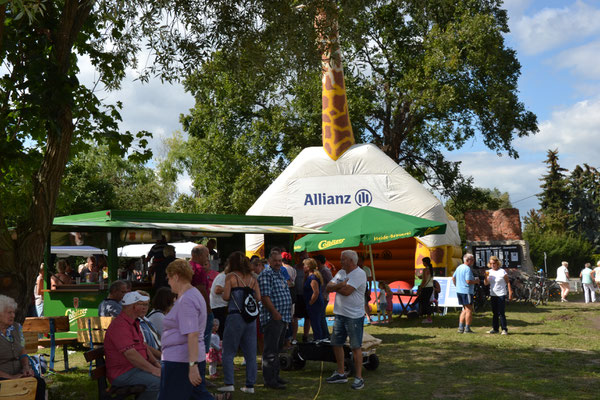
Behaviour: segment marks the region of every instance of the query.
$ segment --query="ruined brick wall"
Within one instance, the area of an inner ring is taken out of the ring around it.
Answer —
[[[487,210],[473,210],[465,212],[466,241],[515,240],[522,240],[521,222],[518,209],[512,208],[510,209],[502,209],[493,211]]]

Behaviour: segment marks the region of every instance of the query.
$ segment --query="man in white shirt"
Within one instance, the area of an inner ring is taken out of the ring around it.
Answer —
[[[364,388],[364,381],[362,377],[362,341],[365,310],[364,309],[364,297],[367,281],[365,272],[357,266],[358,258],[357,252],[350,250],[346,250],[341,252],[341,264],[342,268],[330,282],[327,286],[327,292],[336,292],[334,308],[335,321],[331,338],[331,342],[336,357],[337,369],[327,380],[328,383],[347,383],[347,377],[344,372],[344,355],[343,346],[347,337],[349,337],[355,368],[355,378],[351,388],[358,390]]]

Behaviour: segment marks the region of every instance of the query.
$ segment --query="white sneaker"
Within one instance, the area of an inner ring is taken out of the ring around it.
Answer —
[[[502,330],[501,335],[508,335],[508,334],[507,330]]]
[[[242,391],[242,392],[250,394],[254,394],[254,388],[252,387],[248,387],[244,386],[239,389]]]
[[[217,390],[221,392],[234,392],[234,385],[228,385],[220,387]]]

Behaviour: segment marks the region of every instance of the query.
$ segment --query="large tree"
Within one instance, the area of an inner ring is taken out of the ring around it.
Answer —
[[[586,164],[582,167],[578,165],[570,173],[559,164],[559,158],[558,149],[547,151],[547,158],[544,162],[547,166],[547,173],[540,178],[542,191],[538,195],[540,202],[540,210],[530,210],[524,220],[524,238],[529,242],[532,260],[538,265],[543,264],[545,252],[552,271],[563,260],[569,261],[571,273],[575,274],[580,270],[583,263],[591,261],[593,254],[598,252],[600,245],[600,204],[599,196],[600,190],[600,174],[596,169]]]
[[[447,161],[443,151],[459,149],[468,141],[481,141],[491,150],[514,157],[518,155],[512,144],[513,138],[534,133],[538,130],[535,116],[518,100],[517,88],[520,66],[513,51],[504,45],[504,35],[508,32],[507,17],[500,1],[484,0],[461,1],[439,0],[412,1],[389,0],[385,1],[339,2],[338,22],[344,59],[350,118],[357,141],[374,143],[415,177],[433,187],[445,196],[455,198],[469,180],[461,176],[458,162]],[[304,147],[321,144],[320,59],[313,21],[321,6],[330,2],[308,1],[293,14],[286,14],[284,19],[297,33],[291,34],[289,29],[274,30],[280,25],[260,24],[257,29],[231,43],[229,50],[217,52],[186,81],[186,88],[196,97],[196,108],[184,119],[184,128],[194,139],[190,144],[200,159],[189,171],[195,183],[195,192],[200,199],[215,194],[214,188],[206,192],[205,177],[217,165],[235,163],[235,151],[254,160],[257,155],[261,163],[278,167],[285,165]],[[226,198],[234,184],[240,186],[263,178],[264,174],[259,171],[232,178],[219,189]],[[231,152],[215,152],[212,145],[218,138],[231,146]],[[229,202],[225,197],[219,203]]]
[[[577,165],[573,170],[569,177],[569,196],[570,198],[568,210],[569,214],[568,223],[568,230],[580,234],[594,246],[595,253],[600,252],[600,173],[597,169],[586,164],[582,167]]]
[[[247,13],[228,1],[194,0],[163,1],[55,0],[37,1],[7,0],[0,2],[0,59],[3,66],[0,84],[0,291],[16,299],[19,305],[18,318],[22,318],[24,309],[32,295],[33,287],[54,214],[63,171],[70,156],[90,146],[105,143],[114,154],[127,154],[130,159],[147,159],[150,154],[146,148],[146,133],[121,132],[118,128],[120,104],[105,104],[92,87],[87,87],[78,80],[78,60],[85,56],[96,70],[98,89],[118,89],[128,66],[136,67],[141,43],[145,43],[150,50],[141,79],[146,80],[157,75],[166,80],[175,79],[200,61],[204,55],[228,42],[227,37],[238,35],[252,24],[240,18],[240,32],[232,29],[233,17]],[[260,12],[249,6],[254,16]]]

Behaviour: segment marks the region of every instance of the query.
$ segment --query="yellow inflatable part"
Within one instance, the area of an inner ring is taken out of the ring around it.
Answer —
[[[334,304],[333,303],[329,303],[326,308],[326,312],[325,310],[326,315],[333,315]],[[371,314],[376,314],[377,312],[377,306],[376,304],[372,304],[370,303],[369,305],[371,310]]]

